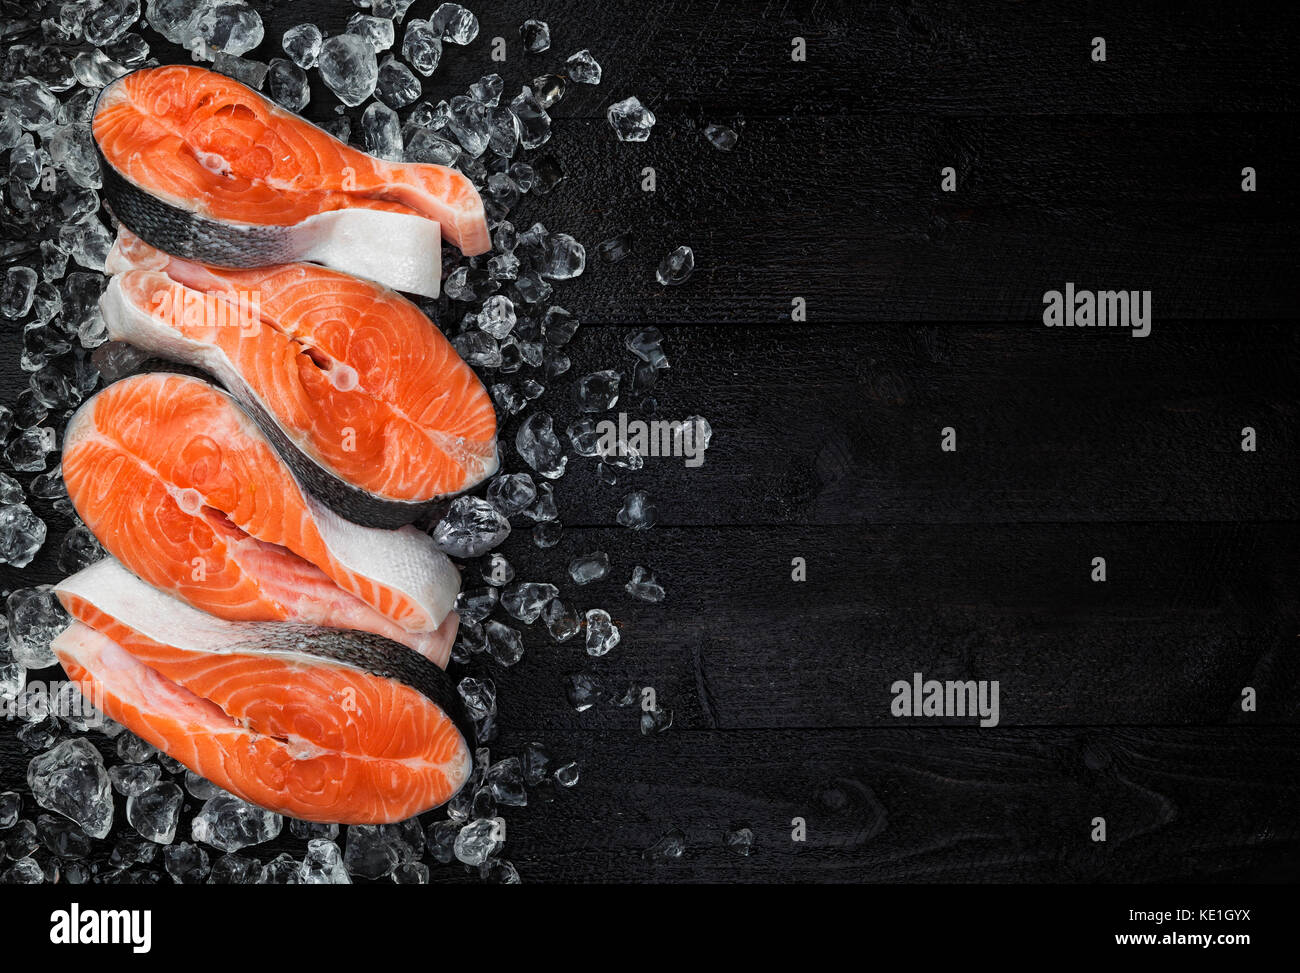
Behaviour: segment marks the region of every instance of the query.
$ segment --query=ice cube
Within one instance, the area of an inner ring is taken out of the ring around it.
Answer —
[[[565,308],[558,306],[553,306],[548,308],[544,315],[543,322],[547,344],[556,347],[562,347],[570,341],[580,326],[579,321]]]
[[[233,852],[268,841],[279,835],[282,825],[281,815],[254,806],[230,794],[222,792],[207,800],[191,824],[191,837],[225,852]]]
[[[442,43],[439,33],[432,26],[428,20],[412,20],[407,27],[404,35],[402,55],[418,73],[426,77],[430,76],[437,68],[442,54]]]
[[[6,614],[9,646],[13,660],[29,669],[39,669],[56,664],[56,658],[50,647],[50,641],[67,627],[69,619],[49,584],[34,588],[24,588],[13,591],[6,599]]]
[[[493,479],[486,492],[487,499],[503,516],[510,517],[522,512],[536,499],[537,489],[532,477],[526,473],[502,474]]]
[[[521,760],[517,757],[509,757],[492,764],[484,775],[483,785],[489,789],[498,805],[523,807],[527,805],[527,794],[525,788]]]
[[[497,107],[504,89],[504,82],[499,74],[494,73],[481,78],[469,87],[469,96],[489,107]]]
[[[112,827],[114,809],[110,781],[99,752],[85,738],[73,738],[30,760],[27,773],[28,785],[37,804],[77,822],[88,834],[98,838],[106,838]]]
[[[283,852],[262,866],[260,874],[257,880],[257,884],[266,885],[280,885],[299,884],[298,879],[300,863],[287,852]]]
[[[395,109],[402,108],[415,102],[422,95],[422,86],[418,77],[403,63],[391,56],[387,56],[379,66],[376,92],[376,96],[390,107]]]
[[[511,252],[494,255],[489,260],[488,267],[489,275],[495,280],[504,281],[517,279],[520,263],[519,259]]]
[[[686,835],[679,829],[674,829],[663,836],[644,852],[643,857],[648,861],[668,861],[680,859],[686,851]]]
[[[56,123],[59,103],[57,98],[47,85],[34,78],[26,77],[13,82],[7,89],[8,100],[6,106],[6,114],[12,111],[23,129],[30,132],[44,133],[50,131]]]
[[[568,83],[564,77],[556,74],[548,74],[534,78],[531,84],[531,88],[537,101],[543,109],[549,110],[563,98],[567,90]]]
[[[373,0],[371,6],[375,15],[392,19],[397,22],[401,22],[414,0]]]
[[[511,585],[501,592],[501,605],[510,616],[527,624],[532,624],[537,620],[546,604],[558,595],[558,589],[553,585],[546,583],[522,582]]]
[[[0,314],[9,319],[19,319],[26,315],[33,305],[38,277],[35,271],[25,266],[12,266],[8,269],[0,296]]]
[[[18,858],[12,866],[0,874],[0,884],[13,885],[31,885],[42,884],[45,880],[45,874],[40,864],[30,857]]]
[[[577,712],[584,712],[594,706],[599,700],[601,693],[600,685],[596,677],[590,673],[583,672],[569,675],[566,680],[566,696],[569,703]]]
[[[139,33],[125,33],[116,40],[105,45],[104,50],[107,55],[118,63],[128,68],[141,67],[149,56],[149,45]]]
[[[554,776],[555,782],[562,786],[568,788],[575,786],[578,782],[580,773],[578,764],[575,762],[569,762],[555,769]]]
[[[162,768],[156,763],[146,763],[144,764],[124,764],[113,766],[108,769],[111,784],[116,792],[124,796],[129,797],[140,794],[159,782],[162,774]]]
[[[634,491],[627,494],[624,498],[623,505],[617,515],[618,523],[631,529],[638,530],[648,529],[654,525],[657,519],[657,511],[654,505],[650,503],[647,494],[643,491]]]
[[[642,711],[640,717],[640,733],[645,736],[664,732],[671,727],[673,719],[673,711],[656,705],[651,709]]]
[[[397,114],[390,107],[380,102],[374,102],[367,106],[361,119],[363,144],[367,152],[380,158],[392,161],[402,161],[404,156],[401,128]]]
[[[609,106],[607,113],[607,119],[619,140],[626,142],[643,142],[648,140],[656,120],[654,114],[640,102],[637,97],[632,96]]]
[[[299,884],[352,884],[341,850],[334,841],[319,837],[308,840],[307,851],[298,873]]]
[[[521,132],[520,137],[521,145],[527,150],[535,149],[549,140],[551,136],[551,120],[545,109],[528,86],[524,86],[519,94],[511,101],[510,108],[519,120]]]
[[[636,565],[633,570],[631,579],[625,587],[626,591],[633,597],[646,602],[654,603],[663,602],[665,595],[665,590],[657,581],[653,572],[640,565]]]
[[[499,553],[494,552],[490,556],[487,564],[483,567],[482,576],[487,583],[499,587],[509,583],[515,577],[514,567]]]
[[[579,411],[586,413],[596,413],[609,410],[617,404],[619,397],[620,376],[616,371],[608,369],[588,374],[579,379],[574,392],[575,400]]]
[[[610,566],[610,560],[608,554],[602,551],[597,551],[592,553],[581,555],[570,560],[568,567],[568,572],[575,584],[584,585],[600,580],[607,576]]]
[[[479,314],[477,322],[479,328],[499,340],[504,339],[515,327],[517,320],[516,312],[512,301],[504,295],[495,295],[485,301]]]
[[[556,642],[563,643],[581,631],[582,625],[582,618],[575,609],[557,597],[548,602],[543,611],[542,618],[549,634]]]
[[[242,58],[223,51],[216,55],[212,63],[212,69],[236,80],[248,86],[259,90],[262,88],[269,70],[268,65],[258,61]]]
[[[285,31],[281,43],[283,50],[299,68],[308,69],[315,66],[322,48],[323,38],[320,29],[314,24],[307,23],[292,27]]]
[[[28,820],[23,819],[16,822],[0,843],[0,849],[4,850],[0,857],[0,861],[5,857],[20,859],[30,855],[40,847],[41,842],[36,824]],[[72,823],[60,821],[60,824],[72,828],[76,828]]]
[[[308,104],[310,97],[310,88],[308,79],[304,70],[292,61],[281,58],[275,58],[270,61],[267,79],[270,96],[276,103],[293,112],[300,112]]]
[[[126,803],[126,813],[129,822],[143,838],[162,844],[170,844],[174,838],[184,797],[180,788],[173,783],[163,782],[152,785],[140,793],[129,796]]]
[[[535,170],[536,181],[535,188],[537,193],[541,195],[547,195],[566,179],[566,174],[558,161],[552,156],[548,155],[540,158],[536,161]]]
[[[261,874],[261,867],[258,860],[236,854],[226,854],[213,863],[208,879],[208,884],[246,885],[255,883]]]
[[[586,650],[588,655],[595,657],[604,656],[620,643],[621,637],[619,630],[613,623],[608,613],[602,609],[592,609],[586,612]]]
[[[458,45],[468,45],[478,36],[479,24],[477,17],[465,7],[456,3],[441,3],[430,19],[431,26],[440,31],[443,40]]]
[[[495,686],[491,680],[466,677],[457,684],[457,690],[465,705],[466,711],[475,722],[494,717],[497,711],[496,694]]]
[[[558,517],[558,509],[555,501],[553,488],[550,483],[543,482],[537,485],[538,495],[533,505],[524,511],[524,515],[536,521],[546,522],[553,521]]]
[[[489,147],[493,154],[507,159],[513,156],[517,150],[522,134],[522,127],[520,121],[511,108],[503,106],[494,109],[491,113]]]
[[[602,70],[600,65],[588,49],[584,49],[569,56],[566,60],[566,73],[569,79],[577,83],[592,85],[597,85],[601,82]]]
[[[101,47],[116,40],[128,31],[133,24],[139,19],[141,10],[140,0],[100,0],[93,7],[83,20],[83,35],[85,40],[91,44]]]
[[[705,137],[718,151],[729,152],[733,150],[738,140],[738,133],[731,128],[713,124],[709,124],[702,130]]]
[[[478,557],[499,545],[509,535],[510,527],[508,520],[486,501],[478,497],[460,496],[453,501],[447,513],[434,529],[432,537],[439,549],[451,557],[464,558]]]
[[[453,606],[463,621],[482,622],[498,604],[499,594],[494,586],[480,589],[464,589],[459,593]]]
[[[549,27],[545,21],[530,19],[523,22],[519,29],[521,40],[527,52],[533,54],[542,53],[549,49],[551,42]]]
[[[460,146],[427,129],[418,129],[406,138],[405,159],[409,162],[427,163],[448,166],[455,165],[461,154]],[[466,288],[454,279],[460,273],[462,281],[469,271],[462,266],[448,278],[444,285],[444,292],[452,299],[470,301],[474,300],[476,296],[471,288]]]
[[[257,47],[263,41],[264,31],[259,14],[240,0],[218,0],[200,12],[194,22],[196,32],[211,50],[237,56],[247,53]]]
[[[61,816],[42,814],[37,819],[41,842],[50,853],[64,859],[83,858],[90,856],[94,845],[94,839],[77,824]]]
[[[567,462],[561,445],[553,430],[553,420],[547,413],[538,412],[531,415],[520,427],[516,435],[516,448],[520,456],[537,472],[548,479],[556,479],[563,475]]]
[[[475,158],[481,155],[488,146],[491,135],[491,113],[489,108],[481,102],[467,96],[455,96],[449,103],[451,114],[446,127],[455,135],[466,154]]]
[[[486,638],[486,651],[495,661],[504,666],[512,666],[521,660],[524,654],[524,647],[521,634],[514,628],[492,620],[484,622],[484,630]]]
[[[346,848],[343,863],[350,875],[373,880],[386,877],[402,862],[411,858],[411,851],[404,840],[397,825],[393,824],[350,825],[347,830]]]
[[[21,796],[13,791],[6,791],[0,794],[0,830],[10,829],[16,823],[21,812],[22,803]]]
[[[662,259],[656,271],[656,277],[659,283],[666,286],[682,284],[689,278],[694,269],[695,263],[693,251],[690,247],[682,245],[676,248]]]
[[[352,107],[359,106],[374,92],[378,77],[378,67],[375,53],[369,42],[354,34],[342,34],[330,38],[323,43],[318,62],[322,79],[325,83],[345,105]]]
[[[585,248],[570,235],[563,233],[554,233],[547,236],[544,247],[544,264],[541,272],[543,276],[555,280],[565,280],[581,275],[585,268]]]
[[[158,753],[157,749],[134,733],[128,731],[122,733],[117,737],[115,746],[119,757],[128,763],[139,764],[149,760]]]
[[[499,836],[504,833],[505,823],[500,817],[473,820],[460,829],[454,841],[454,853],[456,858],[467,865],[476,866],[484,863],[504,845]]]
[[[422,884],[429,884],[430,870],[428,866],[421,862],[407,862],[397,866],[392,875],[393,882],[401,885]]]
[[[346,33],[354,34],[365,39],[377,53],[390,48],[395,41],[395,26],[391,19],[358,13],[348,19]]]
[[[203,884],[209,873],[209,856],[203,848],[190,842],[184,841],[169,845],[163,852],[164,868],[177,884]]]
[[[642,361],[648,363],[656,370],[669,367],[669,362],[661,346],[662,334],[658,328],[651,327],[629,334],[625,339],[625,347]]]
[[[724,847],[732,853],[742,857],[748,857],[752,852],[754,841],[754,832],[749,828],[744,826],[728,830],[724,836],[723,843]]]

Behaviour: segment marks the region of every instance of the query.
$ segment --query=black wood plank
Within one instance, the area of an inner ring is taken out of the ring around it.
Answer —
[[[1293,328],[1266,324],[1227,327],[1177,322],[1138,340],[1124,333],[1051,329],[1027,324],[989,328],[896,326],[673,329],[664,344],[672,365],[652,392],[658,418],[681,420],[696,413],[709,419],[715,434],[702,466],[688,469],[683,458],[653,458],[612,486],[597,481],[595,460],[574,457],[556,488],[562,519],[571,524],[611,524],[626,492],[642,488],[655,500],[663,524],[846,524],[1057,521],[1292,520],[1297,514],[1297,342]],[[631,364],[622,340],[634,329],[587,328],[572,343],[573,369],[541,403],[562,429],[579,416],[567,391],[586,371]],[[1241,452],[1241,429],[1256,428],[1258,451]],[[618,403],[633,419],[647,417],[635,395]],[[957,430],[957,452],[941,452],[941,429]],[[503,425],[507,442],[514,436],[518,418]]]
[[[1042,321],[1044,293],[1072,281],[1082,288],[1151,290],[1155,320],[1286,318],[1294,313],[1291,288],[1297,244],[1296,195],[1286,176],[1297,164],[1294,115],[1197,117],[961,119],[865,118],[751,120],[733,153],[717,153],[691,123],[668,117],[644,145],[617,144],[599,121],[561,121],[547,151],[560,161],[569,178],[546,198],[527,198],[512,217],[520,227],[539,221],[572,233],[589,248],[621,231],[631,232],[637,252],[613,268],[594,260],[572,290],[587,319],[596,322],[789,323],[793,297],[805,298],[809,323],[877,321]],[[664,255],[681,243],[695,250],[696,271],[684,285],[666,288],[656,282],[653,271]],[[1259,192],[1241,192],[1244,165],[1260,173]],[[957,171],[957,191],[940,191],[941,170],[949,165]],[[656,171],[657,191],[642,192],[642,172],[647,165]]]
[[[1300,872],[1300,835],[1293,810],[1300,795],[1293,729],[911,729],[670,732],[650,740],[630,739],[626,733],[544,733],[555,758],[580,762],[579,785],[507,816],[507,852],[527,881],[787,882],[832,881],[947,882],[1154,882],[1180,880],[1294,880]],[[28,757],[8,734],[0,738],[0,779],[18,789],[31,809],[24,782]],[[686,852],[674,861],[647,859],[645,852],[675,828],[685,834]],[[756,838],[752,855],[744,859],[723,848],[723,836],[735,827],[750,827]],[[283,849],[301,855],[301,844],[285,834],[244,854],[266,861]],[[478,881],[460,865],[433,865],[433,882]],[[507,731],[501,752],[515,752],[537,733]],[[1106,818],[1107,842],[1090,840],[1096,816]],[[791,841],[796,817],[807,823],[806,841]],[[107,752],[112,744],[91,736]]]
[[[1297,763],[1292,729],[1269,730],[905,730],[714,732],[667,734],[650,741],[628,742],[625,733],[547,737],[556,754],[579,759],[583,769],[581,783],[551,804],[534,805],[513,824],[514,860],[525,875],[543,875],[553,881],[872,881],[917,882],[1210,880],[1237,877],[1293,880],[1300,871],[1300,834],[1294,820]],[[683,830],[689,847],[681,859],[665,862],[645,861],[641,854],[674,827]],[[753,856],[741,860],[723,848],[723,833],[739,824],[754,829],[756,840]],[[1095,815],[1107,820],[1107,842],[1095,843],[1088,837]],[[790,841],[795,817],[807,821],[808,841]]]
[[[924,114],[1066,114],[1291,110],[1297,93],[1287,35],[1294,18],[1284,9],[1206,1],[1127,4],[922,0],[901,4],[852,0],[709,2],[678,0],[645,6],[606,2],[577,5],[561,0],[536,0],[527,4],[477,4],[480,36],[467,50],[449,45],[438,70],[426,84],[426,97],[441,98],[460,91],[493,68],[518,81],[561,69],[567,55],[589,48],[603,66],[601,86],[571,88],[562,114],[601,118],[609,103],[633,93],[657,111],[688,113],[704,122],[775,115]],[[261,10],[269,39],[252,55],[266,59],[280,55],[277,39],[289,27],[308,20],[330,33],[342,30],[356,9],[346,3],[313,0],[289,3],[253,3]],[[517,26],[530,16],[549,22],[553,48],[540,56],[523,54]],[[1089,59],[1093,36],[1106,37],[1108,61],[1101,65]],[[505,63],[487,64],[492,37],[507,40]],[[440,0],[416,0],[405,20],[429,16]],[[807,41],[807,62],[791,61],[791,40],[800,35]]]
[[[1170,526],[1035,525],[1018,527],[910,528],[569,530],[555,548],[542,552],[517,544],[506,549],[519,581],[553,581],[578,609],[606,608],[624,633],[619,646],[599,660],[588,657],[577,640],[557,646],[539,623],[524,629],[528,655],[509,673],[479,661],[470,670],[498,682],[503,713],[525,714],[533,727],[635,731],[641,714],[614,702],[628,686],[651,687],[678,727],[736,729],[895,726],[909,721],[891,715],[892,685],[920,671],[926,679],[999,681],[999,725],[1295,724],[1300,670],[1292,651],[1300,608],[1300,568],[1293,555],[1300,537],[1293,525]],[[606,579],[580,587],[557,577],[556,565],[597,550],[608,552],[612,567]],[[574,674],[594,675],[612,699],[582,713],[557,705]],[[660,605],[635,601],[623,588],[637,564],[651,568],[668,593]],[[1092,557],[1106,557],[1107,581],[1091,581]],[[1258,709],[1242,713],[1243,688],[1255,689]],[[794,557],[806,559],[807,581],[792,581]],[[479,564],[466,571],[466,586],[483,586]]]

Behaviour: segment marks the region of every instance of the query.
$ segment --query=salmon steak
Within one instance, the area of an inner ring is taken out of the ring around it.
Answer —
[[[143,583],[110,557],[61,582],[54,591],[75,621],[51,643],[69,678],[110,717],[194,772],[248,802],[304,820],[350,824],[399,822],[448,801],[470,777],[473,734],[454,686],[446,673],[409,649],[375,635],[289,624],[223,621],[199,611]]]
[[[431,509],[433,501],[469,489],[497,470],[496,418],[492,401],[479,379],[422,311],[391,289],[305,262],[242,270],[218,268],[166,255],[123,229],[108,258],[107,269],[114,274],[100,302],[109,337],[207,373],[223,385],[258,424],[306,489],[336,512],[358,524],[389,528],[412,522]]]
[[[107,550],[142,580],[222,619],[237,621],[292,621],[367,631],[404,643],[440,665],[447,661],[457,619],[452,607],[459,588],[459,573],[429,536],[409,526],[389,531],[348,522],[305,492],[258,427],[228,395],[197,378],[166,373],[134,375],[107,387],[83,404],[68,422],[63,451],[63,475],[74,509]]]
[[[179,256],[230,267],[249,267],[298,261],[316,262],[402,290],[434,298],[441,277],[440,237],[470,256],[489,251],[490,239],[482,200],[470,180],[455,169],[431,164],[388,162],[357,150],[229,77],[194,65],[171,65],[137,70],[109,83],[99,94],[92,117],[92,134],[102,161],[104,199],[119,221],[151,244]]]

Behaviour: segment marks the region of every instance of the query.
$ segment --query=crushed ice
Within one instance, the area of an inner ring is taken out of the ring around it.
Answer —
[[[2,192],[0,318],[23,335],[20,362],[28,387],[0,409],[0,562],[23,569],[47,548],[63,573],[76,572],[105,554],[66,499],[57,459],[61,430],[74,409],[102,384],[132,372],[141,359],[130,347],[109,342],[97,304],[112,233],[100,206],[101,172],[87,124],[99,89],[130,70],[156,63],[141,31],[146,24],[178,48],[167,60],[193,59],[255,87],[289,111],[301,111],[311,102],[313,73],[336,108],[326,130],[383,158],[457,166],[478,186],[487,210],[494,248],[478,258],[444,250],[444,302],[422,302],[491,391],[502,425],[502,470],[483,488],[446,504],[430,530],[439,547],[460,562],[480,559],[456,605],[462,620],[452,659],[467,670],[457,686],[480,739],[472,781],[431,822],[344,828],[283,819],[224,792],[103,717],[25,716],[18,737],[29,753],[29,796],[0,792],[0,844],[11,861],[0,881],[342,884],[358,878],[424,885],[433,863],[459,862],[488,881],[516,883],[520,873],[502,856],[508,833],[501,811],[578,784],[582,768],[532,741],[519,756],[489,757],[498,718],[495,679],[540,645],[595,666],[623,640],[624,606],[662,602],[666,592],[648,567],[624,564],[622,594],[608,553],[596,551],[553,561],[550,581],[518,578],[501,545],[550,550],[564,535],[556,492],[572,456],[593,463],[599,491],[643,467],[636,450],[603,447],[595,423],[619,405],[655,410],[649,394],[668,364],[657,329],[627,335],[629,358],[572,378],[566,347],[580,327],[578,317],[558,303],[561,288],[587,271],[587,245],[567,233],[522,218],[529,196],[553,193],[569,178],[554,146],[554,116],[573,85],[601,85],[599,51],[552,52],[550,25],[532,18],[518,25],[527,77],[510,82],[491,72],[460,94],[441,89],[436,73],[445,58],[473,56],[480,22],[463,4],[442,3],[425,19],[405,18],[412,0],[370,0],[332,37],[310,22],[286,29],[265,63],[252,57],[266,33],[258,12],[237,0],[69,0],[16,36],[0,69],[0,153],[7,153],[9,180]],[[55,664],[50,642],[67,620],[47,586],[8,592],[0,637],[0,702],[17,705],[33,698],[26,674]],[[583,670],[569,677],[565,694],[574,710],[635,705],[639,687]],[[607,118],[619,142],[644,142],[656,122],[652,111],[633,94],[607,103]],[[638,531],[655,525],[656,509],[644,490],[625,492],[617,522]],[[681,284],[695,266],[689,247],[666,256],[656,275],[665,284]],[[623,230],[594,248],[602,265],[618,264],[634,252],[632,233]],[[573,402],[582,418],[561,427],[547,409],[549,386],[568,386],[556,412]],[[252,852],[282,833],[304,844],[264,862]],[[671,725],[671,710],[656,708],[640,715],[641,733],[658,733]],[[710,124],[703,136],[721,152],[735,148],[735,130]],[[51,511],[71,525],[47,546]],[[591,591],[623,603],[589,604]],[[113,834],[110,853],[91,852]]]

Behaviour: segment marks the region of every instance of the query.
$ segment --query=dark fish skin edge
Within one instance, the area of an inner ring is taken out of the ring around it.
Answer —
[[[179,208],[150,195],[129,181],[110,164],[96,143],[102,174],[102,198],[119,222],[153,247],[178,256],[224,267],[242,269],[293,262],[299,259],[304,249],[297,239],[294,226],[234,224],[217,221]]]
[[[305,454],[287,437],[271,415],[254,399],[245,400],[210,374],[197,367],[156,357],[151,357],[141,362],[132,373],[161,372],[180,374],[201,380],[223,391],[235,401],[254,422],[292,472],[304,490],[343,517],[363,526],[387,529],[395,529],[418,520],[433,511],[443,497],[417,502],[392,501],[376,497],[340,478]]]
[[[474,729],[452,678],[442,669],[414,650],[373,633],[288,623],[255,624],[246,626],[249,635],[246,645],[254,652],[285,652],[300,653],[369,673],[374,676],[400,682],[419,692],[442,710],[461,734],[472,760],[476,744]]]
[[[378,498],[339,477],[302,452],[286,435],[275,420],[255,398],[241,396],[233,390],[227,391],[240,404],[261,430],[307,491],[343,517],[363,526],[394,529],[413,522],[432,509],[436,501],[396,501]],[[215,380],[210,376],[205,376],[210,382]]]

